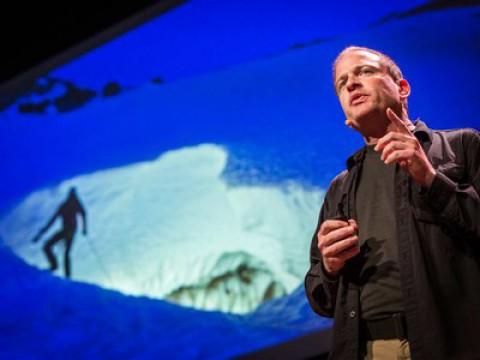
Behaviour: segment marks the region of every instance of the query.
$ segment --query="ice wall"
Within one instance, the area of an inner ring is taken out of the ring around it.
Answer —
[[[72,250],[73,279],[97,284],[126,293],[170,300],[183,305],[202,309],[241,313],[249,312],[266,300],[290,293],[301,283],[307,267],[309,243],[323,195],[320,189],[303,189],[299,184],[291,183],[280,186],[231,186],[222,177],[228,158],[228,150],[216,144],[205,144],[167,152],[154,160],[76,177],[50,188],[36,191],[21,201],[15,209],[0,221],[0,235],[9,246],[29,263],[44,269],[48,266],[40,245],[30,241],[62,202],[71,186],[75,186],[87,212],[89,234],[84,238],[78,230]],[[60,226],[59,221],[42,239],[47,240]],[[56,254],[61,255],[63,249],[58,245]]]

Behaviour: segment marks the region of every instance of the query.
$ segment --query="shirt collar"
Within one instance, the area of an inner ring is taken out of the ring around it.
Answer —
[[[414,122],[415,127],[414,132],[414,134],[420,142],[430,142],[431,144],[432,138],[432,131],[425,123],[418,119]]]

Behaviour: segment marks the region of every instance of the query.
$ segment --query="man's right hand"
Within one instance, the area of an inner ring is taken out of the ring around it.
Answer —
[[[357,235],[358,230],[358,226],[355,220],[351,219],[347,221],[339,220],[327,220],[323,222],[317,235],[318,243],[317,241],[318,248],[322,256],[324,268],[328,274],[333,277],[337,276],[347,260],[355,256],[360,252],[359,245],[359,239]]]

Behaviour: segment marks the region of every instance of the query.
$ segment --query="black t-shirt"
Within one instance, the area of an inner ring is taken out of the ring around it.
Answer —
[[[372,146],[368,145],[356,194],[356,210],[359,229],[359,236],[361,247],[359,276],[357,280],[361,288],[360,301],[362,318],[368,320],[381,319],[391,314],[403,311],[403,298],[400,286],[400,277],[398,265],[398,250],[396,226],[394,196],[394,185],[396,168],[395,164],[385,165],[380,158],[380,154],[374,151]]]

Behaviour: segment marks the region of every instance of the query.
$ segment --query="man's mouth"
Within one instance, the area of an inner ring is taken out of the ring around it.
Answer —
[[[362,94],[356,94],[352,96],[350,101],[350,105],[356,105],[361,103],[364,102],[368,95]]]

